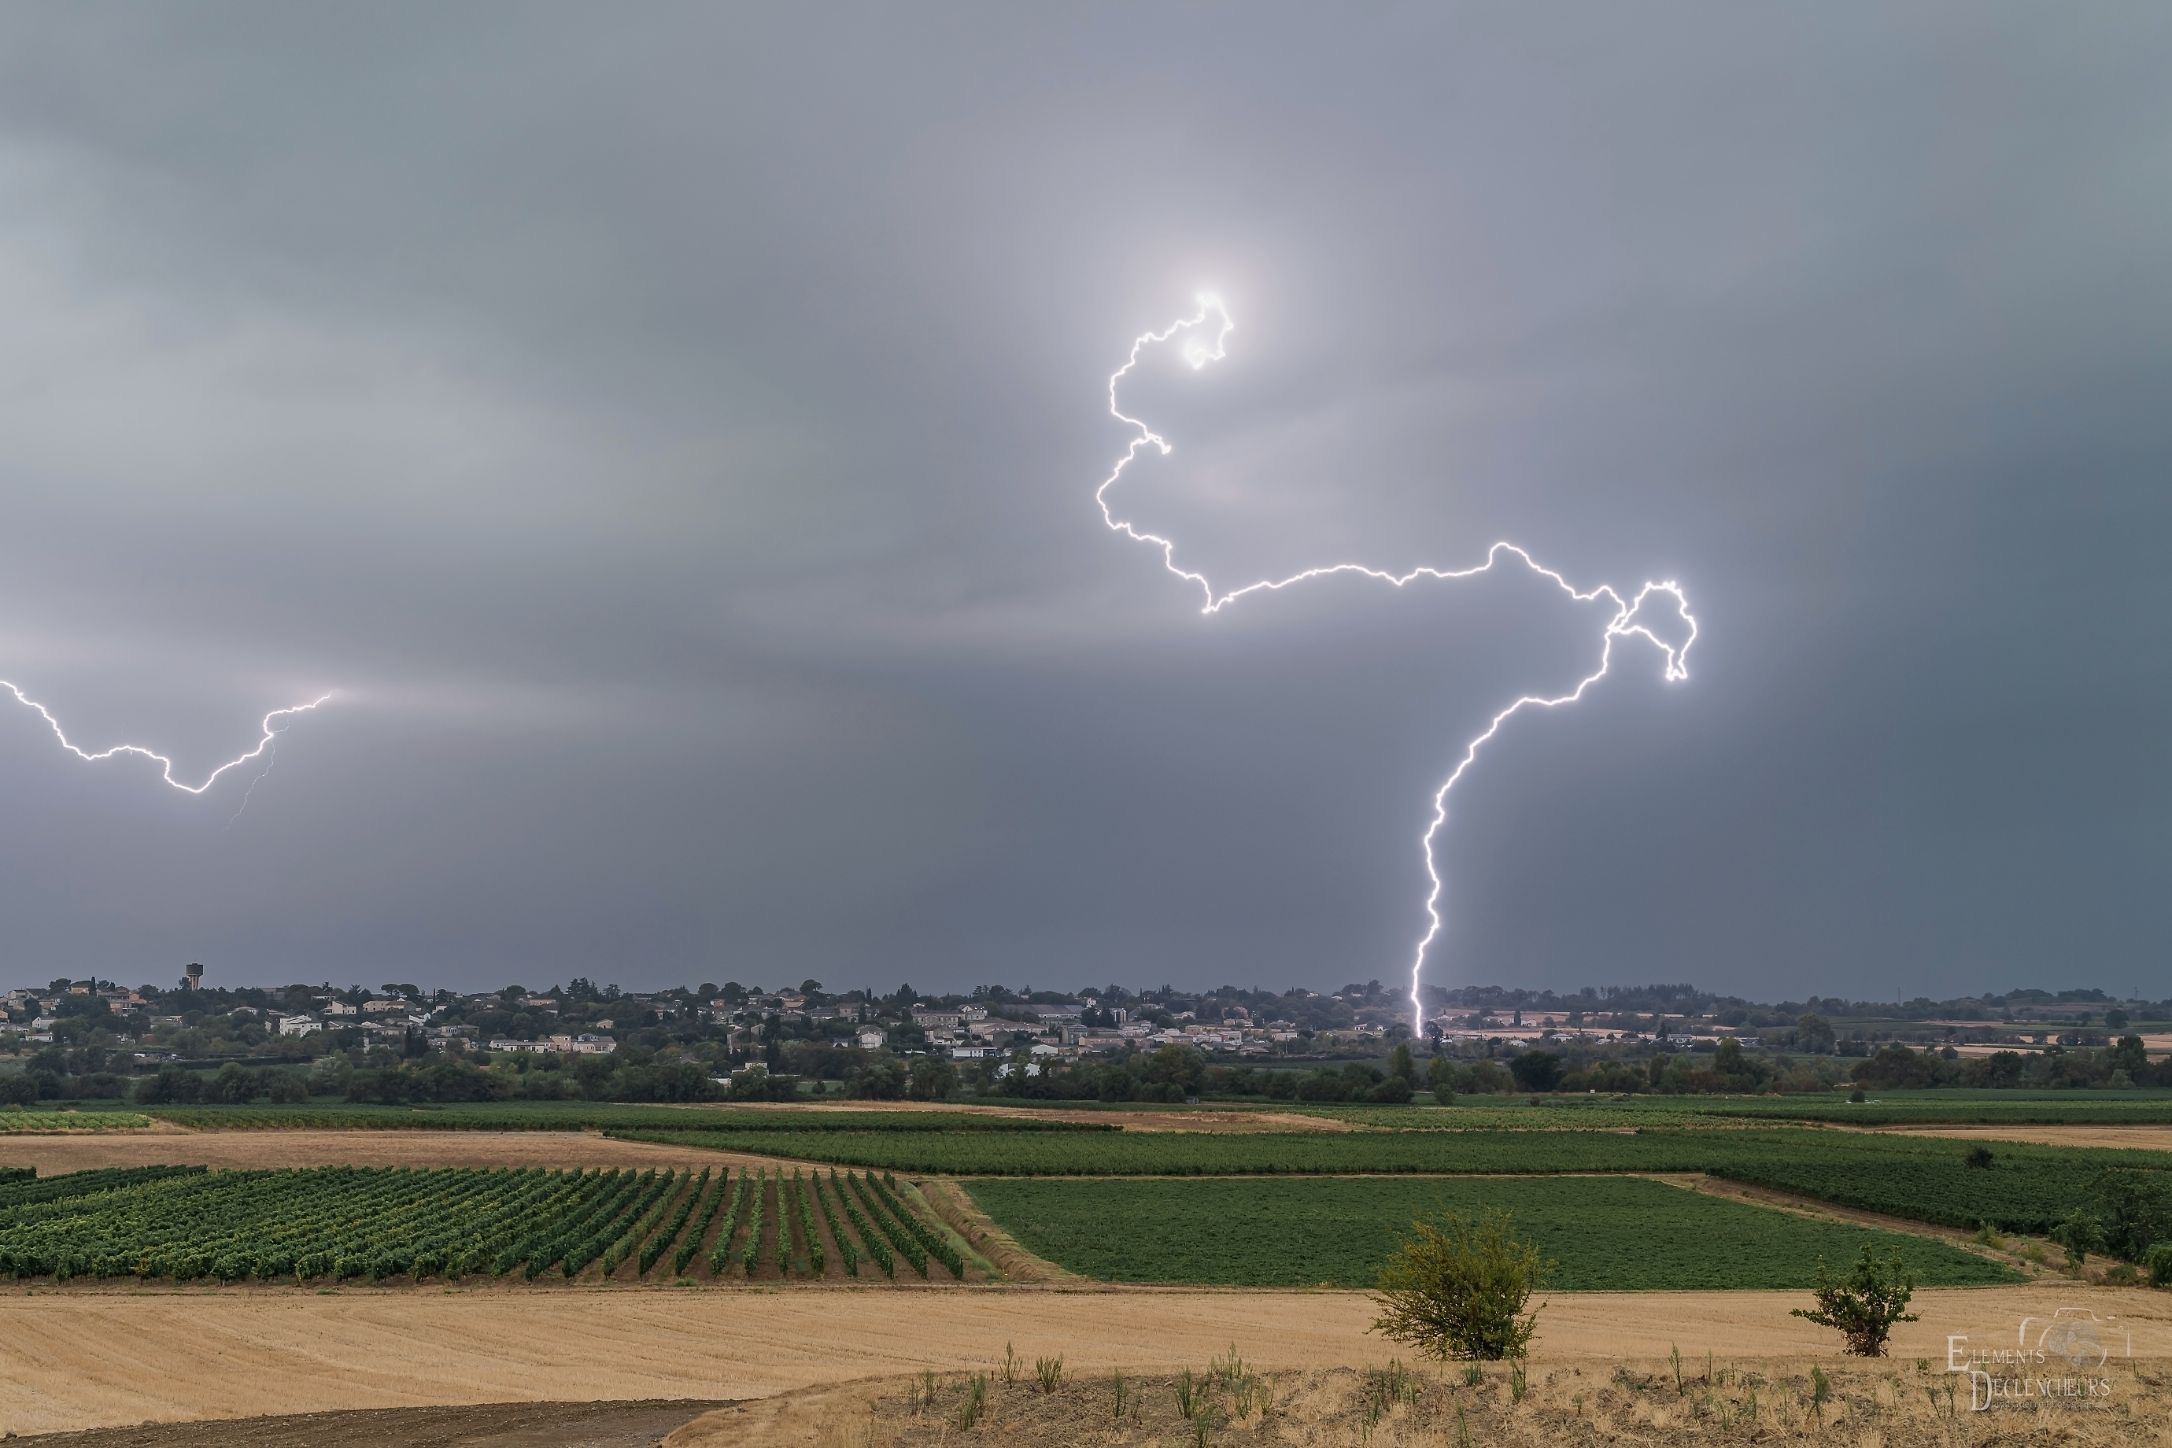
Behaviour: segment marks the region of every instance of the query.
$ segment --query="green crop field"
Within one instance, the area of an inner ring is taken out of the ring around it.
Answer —
[[[201,1167],[150,1167],[0,1180],[0,1275],[22,1278],[115,1278],[285,1281],[552,1277],[590,1282],[887,1276],[953,1281],[967,1277],[966,1255],[954,1235],[931,1219],[914,1191],[872,1173],[743,1171],[329,1168],[205,1172]]]
[[[1109,1281],[1257,1286],[1368,1286],[1414,1218],[1498,1208],[1512,1213],[1517,1231],[1559,1264],[1548,1285],[1564,1290],[1788,1288],[1810,1285],[1819,1257],[1839,1269],[1852,1261],[1862,1245],[1898,1250],[1918,1284],[1982,1284],[2021,1280],[2001,1265],[1943,1243],[1805,1218],[1712,1198],[1649,1180],[1576,1177],[1551,1180],[1391,1179],[1083,1181],[985,1180],[969,1185],[979,1205],[1029,1249],[1085,1276]]]
[[[1022,1134],[988,1130],[967,1133],[767,1132],[613,1132],[624,1137],[882,1169],[974,1176],[1159,1176],[1706,1172],[1841,1204],[1946,1225],[2044,1233],[2073,1207],[2079,1192],[2099,1171],[2116,1166],[2172,1171],[2172,1153],[1994,1144],[1990,1169],[1968,1166],[1968,1144],[1928,1137],[1747,1126],[1726,1130],[1664,1128],[1635,1131],[1500,1130],[1459,1132]]]
[[[136,1113],[117,1111],[41,1111],[10,1109],[0,1111],[0,1135],[45,1134],[108,1130],[144,1129],[152,1125],[149,1117]]]

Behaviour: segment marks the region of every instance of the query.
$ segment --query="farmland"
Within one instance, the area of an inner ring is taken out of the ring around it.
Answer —
[[[144,1129],[151,1125],[150,1118],[139,1113],[114,1111],[31,1111],[13,1109],[0,1111],[0,1135],[28,1135],[54,1133]]]
[[[913,1189],[869,1173],[757,1170],[395,1170],[356,1168],[208,1172],[190,1168],[144,1168],[0,1182],[0,1274],[18,1278],[332,1282],[470,1278],[601,1282],[879,1278],[958,1281],[974,1275],[959,1242],[921,1208]]]
[[[801,1131],[959,1132],[986,1129],[1013,1131],[1114,1131],[1114,1125],[956,1112],[831,1109],[780,1110],[701,1106],[629,1105],[577,1102],[514,1102],[415,1106],[328,1105],[165,1107],[151,1109],[149,1116],[173,1125],[196,1130],[472,1130],[476,1131],[727,1130],[738,1132]],[[126,1118],[137,1127],[150,1124],[142,1115]],[[86,1121],[104,1113],[81,1113]]]
[[[1965,1146],[1929,1138],[1805,1129],[1666,1130],[1608,1131],[1379,1132],[1340,1134],[972,1134],[771,1133],[759,1138],[728,1133],[626,1133],[631,1139],[775,1154],[887,1170],[975,1176],[1161,1176],[1703,1172],[1847,1206],[1949,1226],[1993,1225],[2003,1230],[2044,1232],[2071,1208],[2080,1187],[2108,1166],[2172,1169],[2172,1157],[2157,1152],[2000,1145],[1990,1169],[1969,1167]]]
[[[1556,1179],[1105,1180],[1093,1182],[993,1179],[970,1184],[975,1201],[1024,1245],[1070,1270],[1101,1280],[1275,1287],[1309,1285],[1367,1287],[1413,1219],[1499,1208],[1513,1213],[1519,1231],[1559,1265],[1548,1284],[1567,1291],[1787,1287],[1810,1282],[1818,1258],[1843,1264],[1864,1244],[1898,1250],[1920,1284],[1960,1285],[2018,1281],[2010,1270],[1944,1243],[1818,1221],[1705,1197],[1650,1180],[1573,1177]]]

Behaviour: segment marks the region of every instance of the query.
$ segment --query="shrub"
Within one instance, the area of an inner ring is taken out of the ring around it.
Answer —
[[[1413,1222],[1413,1232],[1379,1273],[1377,1303],[1382,1312],[1371,1329],[1435,1359],[1495,1360],[1522,1356],[1535,1329],[1536,1313],[1521,1315],[1528,1299],[1554,1265],[1542,1260],[1535,1246],[1514,1236],[1511,1216],[1495,1209],[1475,1221],[1451,1215],[1439,1223]]]
[[[2165,1184],[2162,1173],[2115,1167],[2098,1175],[2089,1189],[2088,1205],[2103,1229],[2103,1249],[2128,1262],[2140,1262],[2149,1245],[2172,1239],[2172,1187]]]
[[[1987,1146],[1979,1143],[1971,1146],[1965,1156],[1965,1165],[1970,1168],[1979,1169],[1990,1169],[1995,1163],[1995,1153]]]
[[[2144,1260],[2150,1285],[2158,1287],[2172,1287],[2172,1242],[2161,1242],[2151,1246],[2145,1255]]]
[[[2071,1270],[2080,1268],[2091,1250],[2104,1250],[2104,1235],[2102,1225],[2086,1208],[2076,1207],[2051,1230],[2050,1237],[2064,1249],[2067,1267]]]
[[[1904,1312],[1913,1288],[1896,1250],[1882,1264],[1866,1243],[1849,1280],[1834,1282],[1821,1259],[1817,1267],[1816,1309],[1795,1309],[1790,1314],[1842,1332],[1850,1354],[1869,1357],[1884,1356],[1892,1324],[1917,1320],[1916,1315]]]

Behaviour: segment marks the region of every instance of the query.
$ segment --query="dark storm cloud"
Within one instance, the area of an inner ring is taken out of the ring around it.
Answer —
[[[1127,500],[1229,580],[1336,556],[1461,566],[1509,536],[1583,583],[1680,576],[1705,624],[1690,683],[1667,688],[1642,650],[1577,711],[1516,721],[1460,789],[1442,853],[1451,926],[1430,977],[1563,984],[1664,977],[1770,994],[2074,982],[2165,987],[2167,523],[2172,26],[2158,7],[1412,7],[1333,17],[1308,7],[463,8],[19,9],[0,26],[0,658],[91,740],[148,737],[209,766],[268,708],[330,685],[348,697],[291,734],[238,822],[239,787],[194,800],[57,756],[27,717],[0,717],[8,974],[161,979],[194,957],[232,978],[743,980],[1332,983],[1399,974],[1419,926],[1426,799],[1465,738],[1516,693],[1573,682],[1591,658],[1589,620],[1508,578],[1413,594],[1331,584],[1203,617],[1150,553],[1102,531],[1089,494],[1123,440],[1098,391],[1131,336],[1218,284],[1239,316],[1227,363],[1139,396],[1180,450],[1130,479]]]

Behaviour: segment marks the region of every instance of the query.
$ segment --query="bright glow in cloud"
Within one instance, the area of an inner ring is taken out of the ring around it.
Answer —
[[[1258,592],[1273,592],[1319,577],[1352,573],[1399,588],[1421,580],[1455,581],[1488,572],[1506,557],[1556,585],[1579,603],[1602,602],[1613,610],[1602,631],[1597,666],[1568,690],[1557,694],[1522,696],[1492,716],[1487,726],[1464,745],[1460,758],[1433,794],[1433,812],[1421,842],[1430,888],[1425,904],[1428,925],[1413,951],[1410,992],[1415,1032],[1424,1035],[1419,985],[1427,953],[1444,928],[1441,903],[1443,884],[1434,856],[1434,840],[1446,822],[1449,793],[1508,720],[1527,708],[1553,709],[1575,702],[1609,672],[1617,639],[1640,638],[1659,650],[1666,682],[1687,679],[1687,656],[1698,631],[1680,586],[1672,580],[1648,581],[1627,598],[1608,584],[1581,591],[1514,543],[1494,542],[1481,562],[1458,570],[1422,566],[1400,574],[1350,561],[1311,567],[1285,577],[1252,581],[1222,592],[1204,574],[1178,565],[1174,540],[1139,528],[1113,513],[1108,495],[1143,449],[1151,447],[1166,457],[1173,445],[1138,418],[1123,413],[1117,398],[1119,383],[1137,367],[1145,350],[1178,341],[1180,357],[1196,371],[1223,358],[1235,322],[1218,294],[1200,293],[1195,314],[1135,338],[1126,361],[1108,379],[1108,413],[1136,433],[1094,494],[1108,528],[1160,550],[1166,571],[1200,590],[1203,614],[1213,615],[1232,602]],[[1656,593],[1669,599],[1688,631],[1680,645],[1670,645],[1637,619],[1647,600]]]

